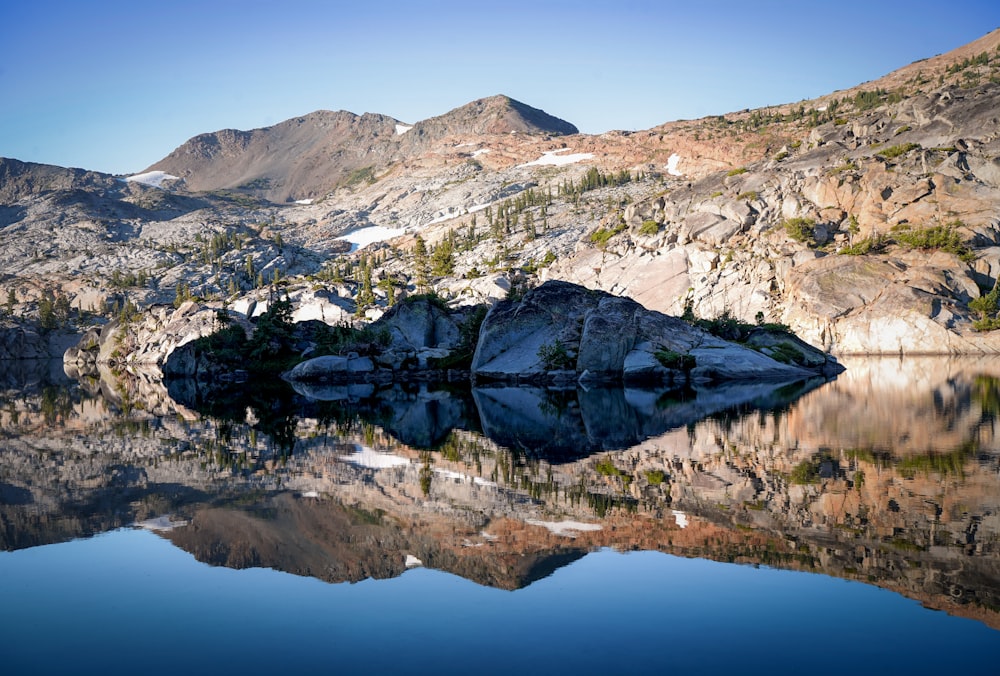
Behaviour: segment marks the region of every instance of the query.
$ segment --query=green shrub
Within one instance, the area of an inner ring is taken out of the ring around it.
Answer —
[[[557,340],[551,344],[544,344],[538,349],[537,356],[541,359],[543,367],[546,371],[559,370],[565,370],[570,369],[574,366],[572,357],[569,355],[565,345],[561,341]]]
[[[892,228],[892,236],[896,243],[907,248],[926,250],[940,250],[955,254],[962,260],[966,262],[973,260],[974,255],[955,229],[963,224],[959,221],[955,221],[951,224],[912,229],[908,224],[900,224]]]
[[[885,238],[878,235],[874,235],[842,248],[837,252],[843,255],[862,255],[879,253],[885,248]]]
[[[681,370],[685,372],[690,372],[696,365],[696,359],[693,355],[680,353],[668,349],[662,348],[654,351],[654,356],[661,365],[669,369]]]
[[[969,302],[969,309],[976,312],[980,315],[978,319],[973,322],[973,329],[977,331],[990,331],[1000,329],[1000,316],[996,316],[1000,309],[1000,280],[998,280],[990,292]]]
[[[597,462],[595,466],[597,473],[603,476],[613,477],[617,477],[621,479],[627,484],[632,481],[632,477],[620,469],[616,467],[609,457],[605,457]]]
[[[738,200],[755,201],[760,197],[757,191],[745,191],[736,196]]]
[[[620,224],[612,229],[601,227],[597,230],[591,233],[589,237],[589,241],[596,246],[600,248],[604,248],[612,237],[622,232],[625,228],[624,224]]]
[[[789,477],[789,481],[793,484],[802,485],[819,483],[819,464],[818,460],[807,460],[800,463],[794,467]]]
[[[646,470],[645,475],[648,485],[654,486],[661,485],[664,481],[666,477],[665,473],[661,470]]]
[[[813,219],[798,217],[785,220],[783,226],[787,234],[794,240],[800,242],[808,242],[812,240],[814,236],[813,229],[816,223]]]
[[[653,220],[644,220],[639,230],[639,234],[645,236],[651,236],[657,234],[660,228],[659,224]]]
[[[782,342],[770,347],[768,351],[768,356],[777,361],[784,364],[797,364],[801,363],[803,356],[800,350],[790,343]]]
[[[727,174],[728,177],[744,174],[749,170],[745,167],[741,167],[739,168],[735,168],[728,171]]]

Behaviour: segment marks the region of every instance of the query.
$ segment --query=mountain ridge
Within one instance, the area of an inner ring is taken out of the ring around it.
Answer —
[[[362,175],[365,179],[394,162],[425,150],[431,145],[449,136],[519,133],[536,134],[574,134],[579,131],[571,124],[504,95],[498,95],[471,102],[441,115],[409,125],[389,116],[376,113],[355,114],[348,111],[316,111],[265,127],[246,131],[225,129],[193,137],[144,171],[162,171],[183,179],[193,191],[238,190],[279,202],[320,197],[343,181],[351,182]]]

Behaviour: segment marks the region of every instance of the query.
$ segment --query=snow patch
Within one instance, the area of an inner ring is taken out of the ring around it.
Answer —
[[[680,176],[683,174],[678,169],[678,165],[681,158],[679,154],[673,153],[668,159],[666,170],[669,175],[676,176]]]
[[[296,200],[294,203],[296,204],[305,205],[310,205],[315,201],[311,198],[307,198],[307,199]]]
[[[688,519],[685,513],[681,511],[676,510],[672,510],[672,514],[674,517],[677,525],[682,529],[686,528],[688,525]]]
[[[346,241],[355,246],[355,248],[359,249],[374,243],[385,241],[405,234],[406,230],[403,228],[390,228],[385,226],[378,225],[357,229],[335,239]]]
[[[491,150],[487,148],[478,149],[471,153],[471,157],[475,158],[481,155],[487,154],[491,152]]]
[[[396,123],[395,127],[396,135],[400,135],[404,134],[413,128],[413,125],[405,125]]]
[[[497,487],[496,483],[482,478],[464,474],[457,472],[440,468],[434,468],[434,473],[448,479],[456,480],[464,483],[471,480],[474,485],[492,487]]]
[[[540,526],[545,528],[555,535],[573,538],[580,532],[602,530],[602,526],[599,524],[586,523],[568,520],[553,522],[530,519],[526,521],[529,525]]]
[[[411,554],[407,554],[405,558],[405,567],[407,568],[418,567],[423,566],[423,562],[418,558]]]
[[[317,491],[313,490],[314,491],[309,491],[301,493],[301,497],[306,498],[317,498],[319,497],[319,493]]]
[[[179,527],[188,526],[188,521],[182,520],[174,521],[167,515],[161,516],[134,523],[133,526],[150,531],[157,532],[169,531]]]
[[[162,188],[163,181],[172,180],[177,180],[179,177],[158,170],[129,176],[124,179],[127,182],[134,182],[157,188]]]
[[[373,469],[381,469],[405,466],[410,465],[410,460],[405,458],[388,453],[379,452],[367,447],[357,446],[358,450],[350,455],[342,456],[340,460],[363,467]]]
[[[553,165],[560,166],[575,163],[593,158],[593,153],[573,153],[566,155],[558,155],[567,151],[568,149],[564,148],[556,150],[543,152],[542,157],[530,162],[520,165],[522,167],[548,165]]]

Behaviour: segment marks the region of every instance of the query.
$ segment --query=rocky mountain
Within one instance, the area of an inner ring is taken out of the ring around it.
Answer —
[[[184,180],[188,188],[195,191],[236,190],[282,202],[320,197],[337,187],[371,180],[391,163],[420,152],[451,136],[485,136],[518,133],[575,134],[578,130],[573,125],[505,96],[494,96],[473,102],[440,116],[409,125],[388,116],[368,113],[359,116],[346,111],[319,111],[265,128],[246,131],[228,129],[196,136],[145,171],[161,171]]]
[[[131,180],[5,160],[0,188],[0,282],[5,313],[39,323],[46,308],[64,295],[70,307],[55,324],[83,324],[133,308],[196,299],[254,316],[278,287],[296,302],[296,317],[332,322],[373,320],[406,293],[433,291],[452,304],[490,303],[551,278],[634,298],[650,310],[708,318],[728,314],[745,322],[783,322],[814,345],[836,353],[1000,352],[997,279],[1000,271],[1000,30],[967,46],[905,67],[877,81],[808,101],[670,123],[648,130],[587,135],[542,112],[502,96],[477,101],[411,126],[382,115],[322,111],[250,132],[229,130],[199,136]]]

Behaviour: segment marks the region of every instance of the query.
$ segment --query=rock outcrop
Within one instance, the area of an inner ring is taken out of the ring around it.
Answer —
[[[518,380],[544,377],[552,372],[569,372],[573,380],[638,382],[745,379],[797,379],[836,369],[836,363],[788,333],[773,341],[759,340],[759,350],[721,339],[678,318],[647,310],[632,300],[562,282],[550,281],[528,292],[521,300],[499,302],[485,318],[472,364],[473,376],[478,379]],[[785,363],[774,360],[780,355]]]

